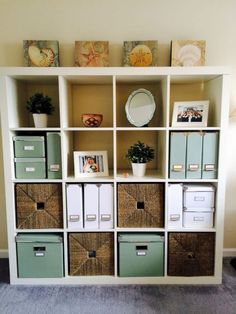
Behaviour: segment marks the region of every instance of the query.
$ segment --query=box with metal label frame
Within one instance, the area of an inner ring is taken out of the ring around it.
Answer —
[[[63,255],[63,239],[61,235],[53,234],[33,234],[18,234],[16,237],[17,254],[18,274],[18,278],[51,278],[62,277],[64,276]]]
[[[160,234],[150,233],[120,233],[118,237],[119,247],[119,277],[133,277],[164,276],[164,236]]]

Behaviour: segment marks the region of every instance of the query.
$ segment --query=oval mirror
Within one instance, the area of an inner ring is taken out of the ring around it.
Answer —
[[[125,108],[127,118],[130,123],[135,126],[140,127],[145,126],[150,122],[153,117],[156,107],[155,101],[153,95],[147,90],[142,88],[133,92],[130,95],[126,103]]]

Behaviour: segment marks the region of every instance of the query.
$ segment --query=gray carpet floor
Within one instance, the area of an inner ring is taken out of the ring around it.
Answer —
[[[104,314],[108,313],[127,314],[132,313],[153,314],[151,313],[170,314],[236,314],[236,270],[230,265],[230,258],[224,258],[223,285],[211,286],[182,286],[178,285],[150,286],[89,286],[15,286],[9,285],[8,264],[8,260],[4,259],[0,260],[0,314],[48,314],[60,314],[64,313],[93,314],[99,313]]]

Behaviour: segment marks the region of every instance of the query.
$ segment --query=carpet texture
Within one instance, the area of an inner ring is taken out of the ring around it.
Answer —
[[[216,286],[195,286],[191,285],[187,286],[175,285],[146,286],[142,285],[120,286],[39,286],[13,286],[9,285],[8,272],[8,260],[4,259],[0,261],[0,313],[3,314],[55,314],[69,313],[86,314],[106,314],[111,313],[128,314],[132,313],[139,314],[150,314],[154,313],[169,314],[236,314],[236,271],[230,263],[231,258],[224,258],[223,284]]]

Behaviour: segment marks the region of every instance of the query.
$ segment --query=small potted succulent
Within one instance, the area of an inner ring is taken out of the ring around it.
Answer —
[[[133,175],[139,177],[141,177],[145,175],[146,167],[146,163],[149,162],[154,159],[154,149],[147,145],[139,141],[138,142],[134,144],[129,148],[125,158],[131,161],[132,165]]]
[[[33,114],[34,123],[36,128],[42,128],[47,127],[48,114],[50,116],[55,109],[51,102],[51,98],[49,96],[45,95],[42,93],[36,93],[30,97],[27,101],[27,105],[26,106],[27,110]]]

